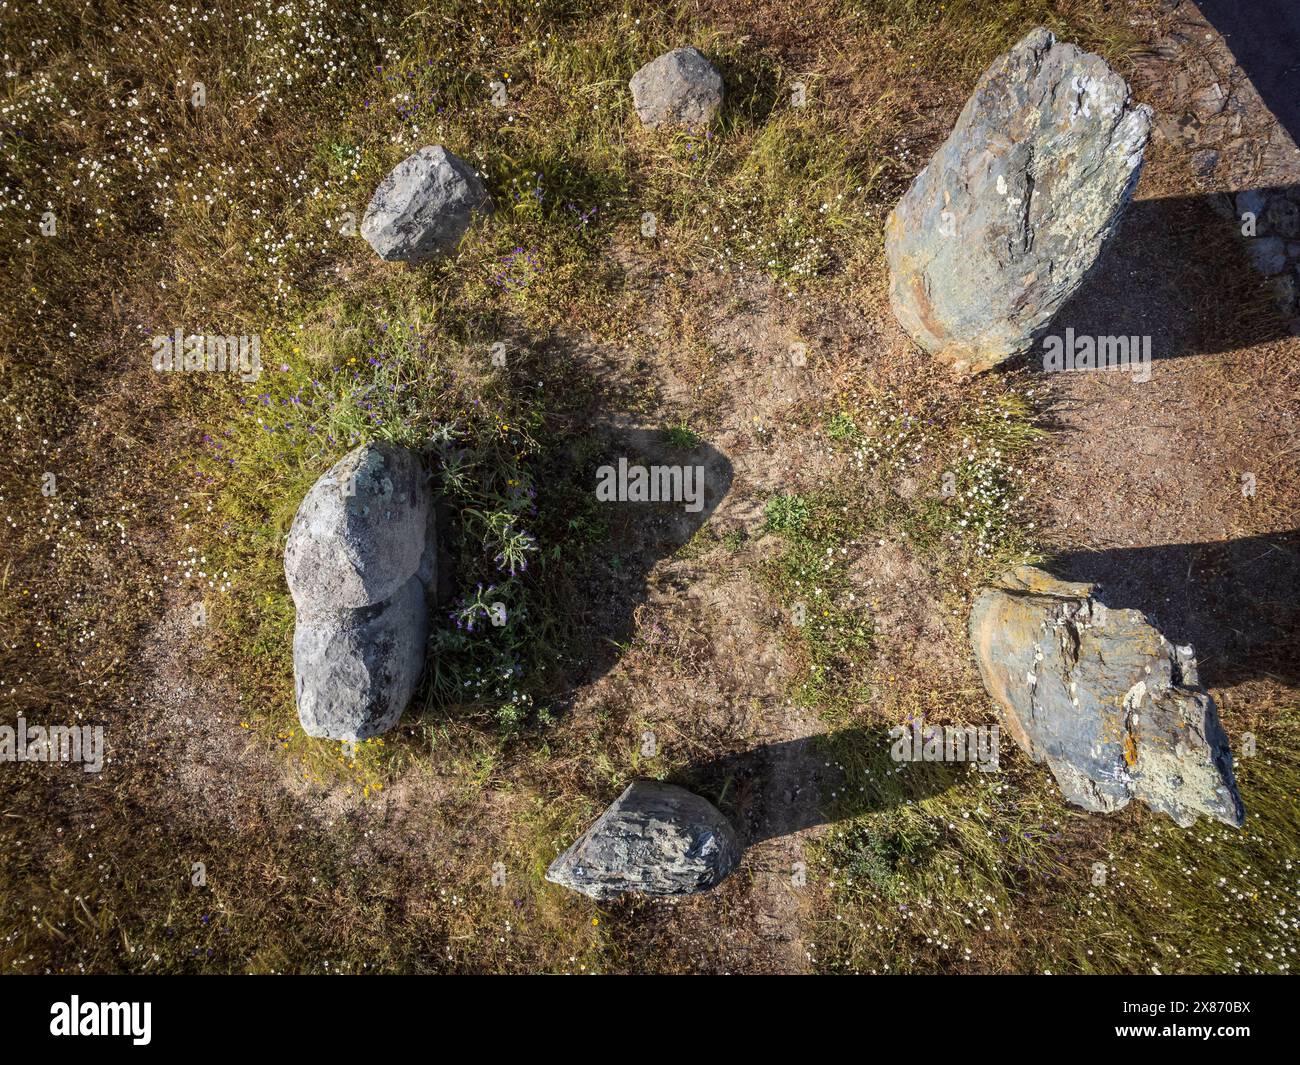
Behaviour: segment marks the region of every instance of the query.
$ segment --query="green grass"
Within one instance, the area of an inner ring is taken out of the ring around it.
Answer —
[[[787,631],[804,654],[800,679],[793,687],[794,696],[803,704],[817,708],[831,721],[865,699],[864,664],[871,647],[873,626],[864,601],[855,601],[844,545],[862,532],[860,517],[841,498],[831,495],[806,496],[778,493],[765,507],[766,529],[781,536],[786,544],[780,556],[763,567],[763,578],[782,607]]]
[[[815,848],[815,861],[833,886],[830,907],[818,932],[819,961],[828,971],[879,972],[961,971],[986,966],[994,945],[1014,939],[1022,926],[1024,884],[1057,875],[1065,823],[1083,819],[1060,809],[1034,772],[984,773],[974,766],[948,763],[895,763],[890,756],[890,743],[883,729],[830,734],[819,754],[839,771],[838,793],[828,804],[835,823]],[[929,710],[944,714],[948,708],[938,701],[934,707],[897,707],[899,722]]]
[[[690,427],[684,418],[665,428],[663,432],[665,443],[671,447],[684,450],[691,450],[698,446],[701,440],[700,436]]]

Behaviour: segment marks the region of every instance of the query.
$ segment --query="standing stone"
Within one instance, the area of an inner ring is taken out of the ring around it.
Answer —
[[[725,95],[722,76],[703,54],[693,47],[688,46],[671,51],[646,64],[631,78],[630,85],[635,109],[642,123],[652,129],[666,124],[701,130],[711,122],[721,107]]]
[[[397,723],[415,691],[423,669],[426,643],[427,612],[424,586],[414,575],[386,603],[316,615],[297,615],[293,644],[296,696],[300,722],[307,735],[342,740],[364,739],[386,732]]]
[[[308,492],[295,515],[285,548],[285,573],[297,609],[314,612],[371,605],[388,599],[417,571],[424,556],[429,529],[430,491],[419,456],[409,450],[384,444],[368,444],[351,451],[326,472]]]
[[[1202,814],[1238,828],[1245,816],[1232,771],[1232,754],[1212,699],[1199,685],[1191,647],[1172,647],[1138,610],[1108,608],[1093,597],[1094,585],[1061,581],[1040,570],[1025,565],[978,594],[970,618],[970,634],[985,687],[1002,710],[1008,733],[1037,762],[1047,762],[1067,800],[1091,811],[1114,811],[1135,798],[1187,828]]]
[[[1114,229],[1137,181],[1152,119],[1149,107],[1132,104],[1128,85],[1100,57],[1057,42],[1049,31],[1038,27],[986,70],[949,136],[891,213],[886,226],[886,252],[891,274],[890,303],[898,322],[922,348],[960,372],[980,372],[1029,349],[1065,301],[1077,290]]]
[[[361,227],[362,234],[379,256],[388,261],[403,261],[414,264],[453,253],[468,229],[476,212],[490,210],[488,194],[482,182],[468,164],[440,146],[430,146],[421,149],[398,164],[378,186],[366,210]]]
[[[739,862],[742,848],[728,819],[707,800],[678,786],[652,780],[637,780],[629,787],[568,850],[558,857],[547,870],[546,879],[602,901],[627,893],[657,896],[680,896],[708,890],[729,875]]]
[[[386,444],[368,444],[354,449],[322,475],[303,498],[290,530],[285,549],[285,574],[296,608],[293,654],[297,708],[302,728],[310,735],[347,741],[379,735],[396,724],[417,687],[425,662],[428,602],[436,596],[436,523],[428,483],[419,454]]]

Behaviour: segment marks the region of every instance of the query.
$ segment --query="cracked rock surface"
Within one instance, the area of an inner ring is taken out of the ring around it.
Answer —
[[[1035,762],[1047,762],[1067,800],[1090,811],[1113,812],[1135,798],[1187,828],[1202,814],[1238,828],[1245,815],[1233,776],[1231,751],[1212,698],[1199,686],[1191,647],[1174,647],[1135,609],[1109,609],[1093,596],[1094,585],[1061,581],[1036,568],[1024,566],[1013,571],[976,597],[970,620],[970,635],[985,687],[1002,710],[1006,729]]]
[[[680,896],[710,889],[730,874],[739,862],[742,849],[731,823],[711,802],[676,785],[653,780],[635,780],[567,851],[554,860],[546,873],[547,879],[601,901],[627,893],[656,896]]]

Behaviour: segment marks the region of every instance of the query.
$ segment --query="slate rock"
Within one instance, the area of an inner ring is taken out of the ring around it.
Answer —
[[[419,569],[430,531],[430,491],[420,457],[410,450],[385,444],[367,444],[353,450],[322,475],[304,497],[291,526],[285,550],[285,575],[297,609],[309,613],[360,607],[386,601]]]
[[[707,126],[719,111],[724,97],[724,85],[721,75],[709,60],[695,48],[689,46],[673,50],[660,56],[637,71],[630,82],[634,105],[641,122],[650,129],[663,125],[674,125],[697,129]]]
[[[427,623],[425,588],[413,575],[385,602],[360,608],[314,614],[298,613],[292,642],[298,715],[304,731],[310,736],[340,740],[364,739],[384,733],[396,725],[415,691],[425,662]]]
[[[977,372],[1030,349],[1065,301],[1078,289],[1116,226],[1137,181],[1151,126],[1151,109],[1131,102],[1128,84],[1099,57],[1055,40],[1050,32],[1039,27],[993,63],[982,76],[949,136],[891,213],[886,226],[886,252],[891,274],[890,303],[898,322],[920,346],[958,371]]]
[[[627,893],[654,896],[682,896],[710,889],[730,874],[739,862],[742,849],[731,823],[711,802],[676,785],[650,780],[637,780],[625,791],[568,850],[551,863],[546,879],[602,901]]]
[[[381,182],[370,200],[361,225],[361,233],[382,259],[416,264],[454,253],[476,213],[490,210],[490,201],[485,187],[470,165],[440,146],[427,146],[403,160]]]
[[[1047,762],[1067,800],[1091,811],[1114,811],[1136,799],[1187,828],[1203,815],[1237,827],[1245,816],[1233,777],[1231,751],[1212,698],[1199,686],[1191,647],[1173,647],[1138,610],[1108,608],[1094,597],[1094,585],[1061,581],[1027,565],[1013,571],[976,597],[970,620],[970,635],[985,687],[1002,710],[1007,733],[1037,762]]]

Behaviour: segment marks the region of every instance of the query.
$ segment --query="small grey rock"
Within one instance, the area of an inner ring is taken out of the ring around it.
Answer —
[[[419,569],[429,534],[430,492],[420,457],[411,451],[385,444],[366,444],[352,451],[321,476],[304,497],[292,524],[285,548],[285,573],[297,609],[310,613],[361,607],[385,601]]]
[[[708,126],[721,107],[725,95],[722,76],[703,54],[692,46],[676,49],[658,57],[638,70],[630,82],[634,105],[641,122],[652,129],[668,123],[694,129]]]
[[[424,587],[416,577],[409,578],[389,601],[356,609],[297,616],[293,644],[296,698],[300,722],[307,735],[339,740],[363,739],[385,733],[397,723],[416,689],[425,661],[427,616]]]
[[[476,212],[490,210],[488,193],[471,166],[439,145],[421,149],[398,164],[379,184],[366,210],[361,227],[362,234],[379,256],[388,261],[403,261],[414,264],[453,253],[468,229]]]
[[[1246,248],[1249,258],[1256,269],[1266,277],[1270,277],[1281,272],[1286,268],[1288,260],[1284,241],[1277,237],[1255,237],[1246,241]]]
[[[1264,195],[1259,190],[1247,190],[1236,194],[1236,207],[1238,218],[1246,214],[1252,214],[1258,222],[1265,209],[1266,203]]]
[[[1211,696],[1200,688],[1191,649],[1171,646],[1138,610],[1109,609],[1093,597],[1093,585],[1060,581],[1035,567],[1021,566],[978,594],[971,612],[970,635],[985,687],[1001,709],[1007,731],[1036,762],[1047,762],[1067,800],[1091,811],[1114,811],[1135,798],[1187,828],[1202,814],[1238,828],[1245,814],[1232,772],[1232,754]]]
[[[1039,27],[993,63],[982,76],[951,133],[893,210],[886,225],[886,252],[891,274],[890,303],[898,322],[921,347],[959,371],[982,371],[1030,348],[1066,300],[1077,290],[1111,235],[1137,181],[1151,126],[1151,109],[1131,103],[1129,87],[1100,57],[1057,42],[1048,30]]]
[[[637,780],[625,791],[568,850],[551,863],[546,879],[602,901],[627,893],[656,896],[681,896],[710,889],[730,874],[739,862],[743,850],[728,819],[707,800],[680,787],[653,780]]]

